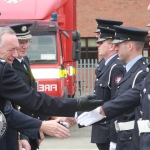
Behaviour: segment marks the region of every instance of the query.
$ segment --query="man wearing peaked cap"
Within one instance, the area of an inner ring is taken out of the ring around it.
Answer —
[[[101,70],[97,76],[96,82],[95,85],[95,89],[96,99],[103,99],[104,101],[105,102],[112,98],[115,93],[117,87],[120,79],[123,76],[124,70],[123,64],[118,58],[117,52],[115,48],[115,45],[111,44],[111,43],[114,38],[115,34],[115,30],[103,27],[99,27],[101,33],[100,37],[97,41],[98,49],[99,53],[104,59],[105,60],[103,68]],[[100,124],[96,124],[92,125],[92,129],[91,142],[96,144],[99,150],[109,150],[110,138],[110,121],[105,121]]]
[[[96,37],[100,38],[101,33],[100,31],[100,27],[106,27],[103,29],[102,30],[105,30],[105,28],[110,29],[113,29],[113,25],[121,25],[124,23],[121,21],[113,20],[97,19],[96,18],[97,25],[97,29],[99,29],[95,31],[96,35]],[[112,145],[114,148],[116,144],[115,144],[117,141],[117,134],[115,130],[114,123],[112,122],[114,122],[112,119],[111,124],[110,139],[110,149]],[[100,73],[104,65],[105,61],[105,59],[101,59],[101,61],[99,62],[95,72],[96,74],[96,78],[98,78],[98,76]],[[98,49],[98,58],[102,58],[101,53]],[[112,31],[112,35],[111,35],[114,39],[114,31]],[[95,86],[94,88],[94,93],[95,91]],[[91,136],[94,137],[94,135]],[[103,31],[101,32],[104,33]],[[108,31],[107,29],[106,31]],[[111,30],[110,31],[111,33]]]
[[[144,57],[142,55],[142,51],[144,47],[145,38],[148,33],[147,31],[139,29],[132,27],[114,26],[116,32],[115,39],[112,43],[117,44],[118,52],[119,50],[118,54],[121,60],[126,62],[126,74],[122,80],[120,84],[120,95],[121,93],[121,89],[125,89],[125,87],[131,88],[133,87],[130,85],[135,85],[141,81],[145,77],[147,73],[143,71],[146,68],[147,64]],[[128,125],[133,127],[123,131],[118,131],[117,148],[117,150],[121,149],[125,150],[130,149],[134,149],[139,150],[140,146],[140,144],[139,146],[140,141],[137,128],[137,124],[134,124],[134,121],[138,121],[141,117],[141,105],[134,110],[128,112],[118,117],[117,122],[124,122],[124,126],[126,126],[129,122],[132,124]],[[122,137],[127,137],[123,139],[125,141],[121,141]],[[124,144],[126,144],[126,148],[124,148]],[[132,82],[135,81],[134,83]]]
[[[102,42],[108,39],[112,39],[112,41],[115,37],[115,31],[114,29],[106,28],[99,26],[99,28],[101,32],[101,36],[97,41],[97,43]],[[110,150],[112,149],[113,150],[112,147],[114,148],[116,147],[117,139],[117,134],[115,129],[114,122],[116,119],[112,119],[114,120],[111,120],[110,127],[110,138],[109,136],[110,144]],[[117,24],[121,24],[123,22],[117,21],[112,21]],[[102,55],[103,55],[101,50],[99,50],[99,54]],[[111,27],[112,26],[112,22],[111,20],[111,25],[108,24],[107,26]]]
[[[142,51],[144,47],[145,37],[146,37],[148,33],[147,31],[131,27],[114,26],[116,32],[115,39],[110,43],[116,44],[116,49],[118,52],[119,58],[126,63],[126,72],[122,79],[121,79],[119,83],[118,88],[112,100],[106,103],[101,107],[99,112],[102,116],[105,115],[107,119],[110,119],[115,117],[118,116],[116,123],[115,121],[116,130],[118,134],[117,139],[117,145],[116,150],[131,150],[135,149],[138,150],[140,149],[139,144],[140,144],[138,132],[137,128],[137,121],[141,118],[143,117],[143,110],[140,106],[135,109],[137,105],[132,104],[136,101],[135,99],[140,100],[140,97],[143,97],[140,93],[139,89],[136,89],[133,93],[132,91],[126,94],[126,91],[131,88],[132,89],[146,77],[147,73],[149,70],[146,63],[145,59],[142,55]],[[133,96],[136,92],[138,93],[135,97]],[[102,119],[98,119],[94,121],[97,121]],[[143,86],[140,85],[138,88]],[[131,102],[131,108],[130,105],[130,100]]]

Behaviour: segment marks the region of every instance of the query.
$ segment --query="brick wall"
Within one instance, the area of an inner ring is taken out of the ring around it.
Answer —
[[[139,28],[148,30],[148,28],[144,26],[146,26],[149,22],[150,24],[150,12],[147,8],[150,2],[149,0],[77,0],[77,30],[79,30],[81,34],[81,37],[95,37],[95,35],[93,32],[96,28],[97,27],[96,23],[95,18],[110,19],[123,21],[124,22],[123,25],[126,26],[130,26],[137,27]]]

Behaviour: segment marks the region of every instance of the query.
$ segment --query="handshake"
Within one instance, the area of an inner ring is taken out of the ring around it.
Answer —
[[[83,111],[84,113],[79,116],[77,120],[77,123],[81,125],[85,125],[86,126],[92,124],[91,119],[91,111],[92,112],[96,110],[98,117],[100,114],[98,109],[100,108],[99,106],[103,105],[103,101],[101,100],[95,100],[96,96],[96,95],[86,95],[77,98],[77,111]],[[64,139],[69,138],[70,134],[68,129],[61,123],[65,123],[61,121],[62,117],[59,117],[54,120],[47,121],[43,121],[41,126],[40,131],[48,135],[54,136],[58,138]],[[73,122],[73,125],[76,123],[69,118],[65,121],[69,123],[69,125],[70,127]],[[89,110],[90,112],[88,112]],[[84,112],[85,111],[87,112]],[[92,120],[93,122],[93,119]]]

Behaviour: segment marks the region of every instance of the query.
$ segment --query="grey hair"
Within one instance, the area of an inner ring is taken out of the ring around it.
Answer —
[[[13,31],[10,27],[0,27],[0,49],[3,45],[3,42],[1,36],[2,38],[3,34],[7,33],[10,34],[15,35],[14,29]]]

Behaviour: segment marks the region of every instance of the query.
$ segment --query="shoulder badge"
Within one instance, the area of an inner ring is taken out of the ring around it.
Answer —
[[[119,83],[122,77],[122,75],[118,75],[117,77],[116,75],[115,81],[116,85],[119,85]]]
[[[0,138],[1,138],[5,135],[7,128],[7,126],[6,119],[4,115],[0,110]]]

